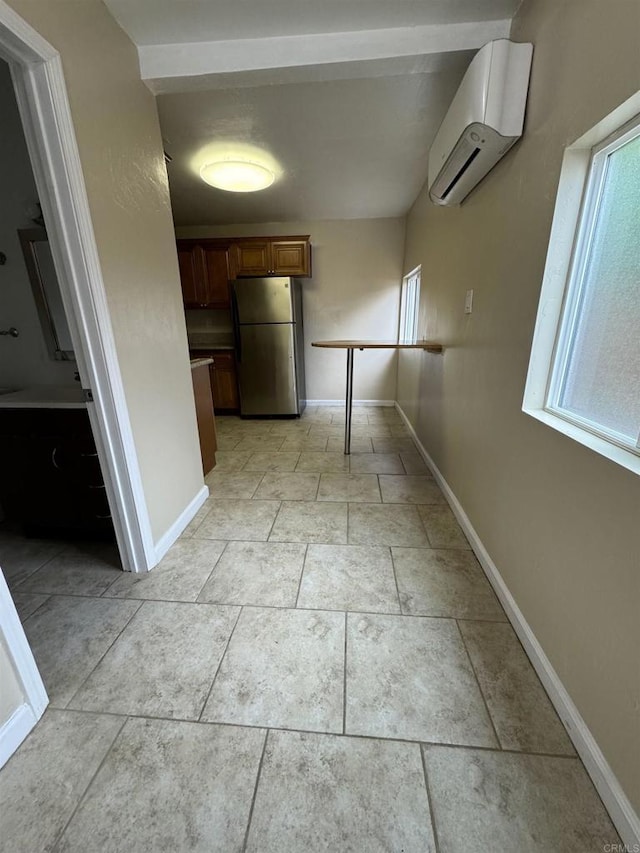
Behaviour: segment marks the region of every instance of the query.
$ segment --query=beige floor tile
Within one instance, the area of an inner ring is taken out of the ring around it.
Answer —
[[[408,428],[403,424],[391,424],[390,429],[390,433],[392,437],[410,437],[410,432]]]
[[[337,438],[344,436],[344,425],[325,423],[320,424],[313,424],[310,429],[309,436],[319,438],[321,437],[328,438],[332,437]]]
[[[347,629],[347,682],[346,733],[390,738],[491,747],[497,747],[495,735],[456,623],[452,620],[366,614],[349,614]]]
[[[468,619],[507,621],[502,608],[473,553],[465,550],[438,550],[434,549],[394,547],[392,551],[403,614]]]
[[[269,539],[271,541],[335,544],[347,544],[347,504],[343,503],[294,501],[292,502],[283,502]]]
[[[308,422],[300,420],[282,420],[272,425],[270,431],[270,435],[282,435],[286,437],[291,436],[300,436],[308,434],[311,424]]]
[[[400,612],[391,556],[388,548],[359,546],[309,545],[307,552],[298,600],[298,607],[307,608],[393,613]]]
[[[241,850],[250,812],[254,788],[266,733],[261,730],[160,720],[129,719],[64,835],[59,847],[60,853],[88,853],[92,851],[156,851],[160,853],[191,851],[222,853]]]
[[[77,709],[136,715],[197,720],[240,611],[237,607],[153,601],[145,601],[132,620],[71,701],[70,706]]]
[[[203,713],[202,720],[271,727],[334,732],[341,732],[343,720],[344,642],[344,614],[326,612],[247,607],[243,609]]]
[[[52,596],[37,609],[24,623],[24,629],[52,706],[64,707],[110,647],[140,606],[140,602],[108,600],[95,598]]]
[[[417,450],[411,450],[407,451],[401,451],[399,455],[403,465],[404,469],[407,474],[417,474],[421,475],[432,476],[431,472],[420,454]]]
[[[262,478],[262,474],[248,471],[219,471],[215,469],[205,477],[205,483],[209,486],[210,494],[207,504],[212,500],[247,499],[252,498]]]
[[[46,594],[13,592],[11,596],[15,605],[19,618],[23,621],[29,617],[33,613],[50,597]]]
[[[351,473],[394,474],[403,474],[404,470],[399,455],[395,453],[384,454],[380,453],[361,453],[353,452],[350,457],[350,469]]]
[[[315,435],[303,436],[288,436],[280,449],[285,452],[298,451],[307,451],[325,452],[327,443],[327,436]]]
[[[359,853],[400,853],[434,853],[435,848],[418,745],[296,732],[273,731],[269,733],[247,845],[247,853],[282,853],[286,851],[306,851],[310,853],[352,851]]]
[[[290,473],[267,472],[255,494],[255,499],[296,500],[313,501],[316,497],[320,475],[312,473],[302,473],[298,472]]]
[[[244,471],[269,472],[267,471],[282,472],[293,472],[300,456],[299,452],[264,451],[266,452],[253,452],[247,460],[244,466]]]
[[[305,544],[248,542],[230,542],[199,597],[198,601],[223,604],[255,605],[289,607],[295,606],[306,549]]]
[[[397,453],[415,450],[415,444],[411,438],[401,437],[396,437],[386,438],[382,437],[373,439],[374,452],[379,453]]]
[[[238,435],[233,435],[217,434],[216,439],[217,449],[221,451],[233,451],[239,444],[242,438]]]
[[[528,853],[550,853],[554,851],[598,851],[613,850],[619,839],[582,765],[577,759],[500,753],[488,751],[431,746],[425,748],[425,758],[436,828],[441,851],[522,851]]]
[[[252,451],[219,450],[216,451],[216,464],[214,471],[218,472],[225,471],[240,471],[252,455]]]
[[[296,471],[320,473],[329,472],[349,472],[349,458],[342,453],[338,452],[329,453],[325,452],[306,452],[301,452],[299,460],[296,467]]]
[[[208,503],[209,510],[204,519],[194,533],[194,538],[204,538],[226,540],[241,540],[266,541],[268,537],[279,508],[279,501],[240,500],[228,501],[219,500]]]
[[[366,437],[371,439],[376,438],[391,438],[391,428],[387,425],[383,423],[377,424],[352,424],[352,437],[357,438]]]
[[[460,622],[460,628],[503,749],[574,755],[574,750],[565,730],[511,626],[507,624],[479,622]]]
[[[183,531],[180,538],[192,538],[194,534],[208,514],[210,509],[206,502],[200,507],[190,522]]]
[[[63,550],[63,543],[44,540],[27,539],[23,536],[3,531],[0,535],[0,566],[9,588],[13,589],[17,587],[28,577]]]
[[[428,547],[428,541],[416,507],[407,505],[375,504],[365,504],[351,503],[349,507],[349,519],[348,538],[349,544],[376,545],[405,545],[417,547]]]
[[[321,475],[317,499],[321,501],[373,502],[381,502],[377,476],[373,474],[351,474],[325,473]]]
[[[156,567],[149,572],[141,573],[121,572],[119,576],[106,592],[104,597],[178,601],[195,601],[223,551],[227,543],[213,540],[193,539],[179,539]]]
[[[352,453],[373,453],[373,446],[370,438],[355,438],[352,436],[350,444],[350,449]],[[329,437],[326,448],[327,452],[344,452],[344,435]]]
[[[444,496],[432,477],[421,475],[380,475],[380,485],[383,503],[410,504],[432,504],[445,503]]]
[[[125,722],[124,718],[108,715],[86,714],[63,710],[49,709],[26,740],[0,773],[0,792],[2,837],[0,848],[8,853],[34,853],[53,850],[56,842]]]
[[[277,451],[281,449],[286,437],[279,435],[270,435],[267,431],[263,434],[257,434],[247,435],[241,439],[239,443],[233,448],[237,451]]]
[[[77,595],[100,596],[117,579],[123,575],[122,569],[116,565],[114,559],[105,560],[97,554],[61,553],[28,577],[18,588],[20,592],[34,592],[67,595]]]
[[[446,504],[440,505],[419,506],[418,509],[432,547],[439,548],[470,549],[470,545],[450,508]]]

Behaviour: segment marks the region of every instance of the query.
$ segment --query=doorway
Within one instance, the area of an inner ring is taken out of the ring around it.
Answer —
[[[116,353],[94,235],[59,54],[13,10],[0,0],[0,58],[8,65],[48,239],[76,364],[57,365],[53,370],[77,372],[95,455],[104,481],[104,491],[123,568],[134,572],[147,571],[157,562]],[[0,764],[11,755],[43,713],[48,699],[4,579],[0,574],[0,670],[15,677],[14,704],[0,709]],[[54,451],[54,462],[60,462]]]

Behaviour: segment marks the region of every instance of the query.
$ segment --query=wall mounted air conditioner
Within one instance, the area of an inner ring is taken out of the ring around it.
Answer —
[[[504,38],[487,43],[479,50],[469,66],[431,147],[429,155],[428,180],[430,198],[436,205],[458,205],[494,166],[522,134],[533,47],[530,43],[515,43]]]

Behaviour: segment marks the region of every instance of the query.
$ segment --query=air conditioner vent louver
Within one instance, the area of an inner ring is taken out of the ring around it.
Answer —
[[[459,204],[494,166],[522,134],[527,93],[533,47],[529,44],[517,44],[504,38],[487,44],[476,54],[467,71],[437,134],[429,152],[429,193],[433,202],[440,205]]]

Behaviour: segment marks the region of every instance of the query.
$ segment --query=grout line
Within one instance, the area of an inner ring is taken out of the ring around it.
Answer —
[[[495,726],[491,712],[485,696],[472,659],[467,646],[463,633],[457,620],[454,620],[458,633],[460,637],[474,676],[476,682],[485,708],[497,743],[500,750],[502,750],[502,743]]]
[[[116,643],[145,604],[144,600],[140,602],[122,628],[117,634],[106,650],[100,657],[94,666],[88,674],[82,681],[65,705],[66,709],[75,710],[69,707],[78,694]],[[117,599],[109,599],[114,601]]]
[[[246,827],[242,849],[243,853],[245,853],[247,845],[257,794],[259,784],[270,731],[271,730],[267,729],[265,735],[263,746],[258,766],[255,784]]]
[[[308,543],[305,548],[305,552],[299,579],[298,586],[294,608],[298,610],[298,602],[301,588],[302,580],[304,573],[308,551],[309,545]],[[303,607],[299,609],[304,609]]]
[[[230,642],[243,611],[243,606],[239,606],[237,616],[224,648],[223,654],[221,656],[210,686],[197,719],[196,722],[201,722],[203,713],[207,703],[208,702],[212,692],[214,684],[219,672],[223,661],[226,655]]]
[[[80,808],[96,778],[100,772],[125,726],[128,721],[129,717],[125,715],[121,725],[115,735],[98,766],[78,800],[69,818],[65,823],[62,829],[56,836],[52,845],[53,850],[59,849],[58,846],[69,826]]]
[[[248,601],[240,603],[236,601],[205,601],[163,598],[143,598],[139,599],[132,596],[119,598],[110,597],[103,600],[116,602],[137,601],[141,604],[148,602],[174,603],[204,607],[254,607],[267,609],[286,610],[296,609],[313,612],[348,613],[373,616],[401,616],[408,619],[438,619],[462,622],[478,622],[491,624],[506,625],[511,624],[505,619],[492,619],[476,617],[460,617],[452,615],[411,614],[386,611],[357,610],[352,608],[346,611],[340,609],[325,607],[301,607],[266,604],[258,602]],[[67,593],[46,593],[50,597],[61,597],[98,599],[100,596],[76,595],[71,595]],[[379,546],[346,545],[342,543],[339,547],[364,547],[387,548],[390,546]],[[308,543],[279,541],[275,544],[292,544],[299,545]],[[264,543],[264,540],[250,540],[247,544]],[[227,544],[234,542],[243,540],[230,540]],[[337,543],[309,543],[313,544],[333,544]],[[32,613],[27,619],[31,618]]]
[[[438,838],[437,829],[431,791],[429,783],[426,765],[425,751],[422,746],[419,746],[424,778],[428,809],[433,833],[435,848],[435,853],[439,853],[440,847]]]
[[[398,600],[399,612],[402,615],[411,615],[409,614],[404,614],[401,601],[397,576],[393,551],[393,547],[389,546],[389,549],[394,579],[397,596]]]
[[[192,602],[186,602],[189,603],[210,603],[208,602],[199,602],[198,600],[204,588],[212,576],[224,554],[225,554],[230,542],[228,539],[224,544],[224,546],[217,559],[215,560],[211,570],[207,576],[205,580],[198,591],[195,600]],[[222,540],[216,540],[218,541],[222,541]],[[212,541],[217,541],[215,540],[211,540]]]
[[[534,752],[529,750],[503,749],[484,745],[445,742],[403,738],[376,734],[344,733],[334,731],[315,729],[287,728],[282,726],[236,722],[225,720],[199,720],[172,716],[166,717],[158,715],[129,713],[125,715],[121,713],[104,710],[70,709],[55,705],[49,705],[48,710],[85,714],[120,717],[125,716],[129,719],[156,720],[203,726],[225,726],[244,729],[259,729],[285,733],[312,734],[343,738],[350,738],[364,740],[385,741],[408,744],[418,744],[429,747],[440,747],[459,750],[474,750],[501,755],[510,755],[572,760],[582,763],[580,757],[575,753]]]
[[[250,472],[252,473],[256,473],[261,474],[260,478],[257,484],[252,493],[249,497],[249,499],[253,499],[254,498],[262,483],[266,474],[266,472],[262,473],[263,472]],[[234,473],[236,472],[232,472],[230,473]]]
[[[348,626],[348,615],[345,611],[344,620],[344,661],[343,684],[343,722],[342,733],[346,734],[347,697],[347,648]]]
[[[273,531],[277,520],[282,509],[282,506],[284,502],[280,500],[278,503],[279,504],[278,509],[275,515],[265,540],[260,540],[268,542]]]

